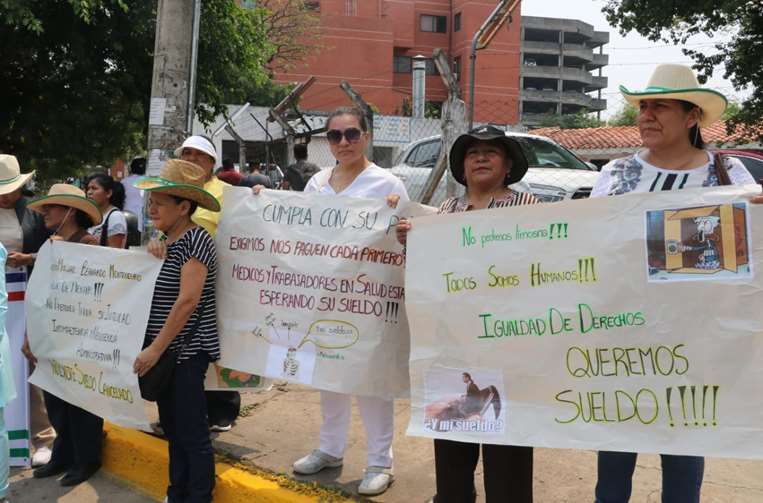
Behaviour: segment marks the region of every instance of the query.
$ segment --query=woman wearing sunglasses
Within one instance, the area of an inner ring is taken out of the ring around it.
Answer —
[[[399,199],[408,200],[407,192],[402,182],[392,174],[367,159],[364,153],[369,140],[367,121],[362,112],[354,108],[339,108],[328,117],[326,135],[333,155],[337,161],[336,166],[323,169],[310,178],[303,192],[366,198],[386,198],[394,207]],[[362,396],[356,396],[357,402],[367,433],[368,466],[358,490],[362,495],[376,495],[385,492],[392,481],[393,400]],[[346,447],[351,416],[351,395],[326,391],[321,391],[321,405],[322,419],[319,448],[294,463],[293,468],[295,473],[306,475],[314,474],[326,468],[340,467],[343,463],[343,455]],[[262,187],[257,185],[253,190],[256,195]]]
[[[360,110],[353,108],[340,108],[330,115],[327,121],[327,136],[332,154],[338,162],[335,167],[321,170],[308,181],[304,191],[333,195],[370,198],[388,198],[408,200],[406,189],[400,179],[365,158],[365,151],[369,140],[367,120]],[[362,495],[374,495],[384,493],[392,481],[393,400],[356,396],[357,402],[367,433],[368,464],[358,491]],[[351,414],[351,395],[321,391],[321,403],[322,419],[319,449],[295,462],[293,468],[296,473],[305,474],[316,473],[324,468],[341,466],[347,439]]]

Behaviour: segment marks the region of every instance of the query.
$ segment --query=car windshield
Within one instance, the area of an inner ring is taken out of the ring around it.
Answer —
[[[406,159],[406,164],[412,167],[433,168],[438,158],[441,148],[441,139],[437,139],[421,143],[412,149]]]
[[[530,167],[543,167],[573,169],[592,170],[589,166],[563,147],[547,141],[535,138],[527,137],[515,137],[519,142],[527,158]]]

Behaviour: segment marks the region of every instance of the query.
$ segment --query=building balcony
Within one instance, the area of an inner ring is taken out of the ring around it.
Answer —
[[[594,37],[595,32],[592,25],[586,23],[578,20],[555,18],[549,18],[530,16],[522,16],[521,22],[523,27],[528,29],[557,32],[563,32],[578,35],[587,39]]]
[[[588,43],[592,47],[598,47],[605,44],[609,43],[610,37],[609,32],[603,31],[594,31],[593,35]]]
[[[605,89],[608,85],[608,77],[604,76],[593,76],[591,84],[586,87],[589,91],[601,89]]]
[[[560,79],[582,83],[588,85],[592,84],[593,76],[585,70],[575,68],[552,66],[533,66],[523,65],[521,68],[521,77],[530,77]]]
[[[604,99],[591,98],[591,103],[588,108],[592,111],[602,111],[606,110],[607,106],[607,101]]]
[[[558,55],[560,52],[560,47],[559,43],[553,42],[523,41],[522,44],[522,52],[526,54],[534,53],[535,54],[543,54]]]
[[[528,90],[526,89],[521,91],[521,100],[526,101],[560,103],[567,105],[575,105],[587,108],[593,111],[604,110],[606,107],[606,100],[594,98],[582,92],[568,91],[563,92],[546,90]]]
[[[607,54],[594,54],[588,65],[591,68],[597,68],[602,67],[608,65],[608,61],[609,55]]]
[[[573,57],[578,58],[586,62],[590,62],[594,57],[593,51],[591,48],[581,44],[576,44],[566,43],[563,45],[564,57]]]

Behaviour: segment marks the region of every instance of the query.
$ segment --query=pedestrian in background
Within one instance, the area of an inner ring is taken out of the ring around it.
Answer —
[[[261,173],[256,163],[252,162],[250,165],[250,173],[241,180],[240,186],[252,187],[260,185],[265,188],[272,188],[272,183],[269,177]]]
[[[218,170],[216,174],[217,178],[231,185],[235,186],[239,186],[243,177],[240,173],[236,171],[233,161],[229,158],[225,158],[222,162],[222,167]]]
[[[142,233],[144,229],[144,209],[143,192],[135,187],[134,184],[139,178],[145,175],[146,169],[146,161],[145,157],[136,157],[131,161],[129,169],[130,173],[122,182],[125,193],[125,201],[123,209],[133,214],[137,219],[138,232]]]
[[[308,155],[308,149],[307,144],[295,144],[292,151],[297,162],[287,167],[285,175],[286,183],[286,188],[296,191],[303,191],[307,183],[320,169],[318,166],[307,161]]]
[[[101,224],[89,228],[88,232],[96,238],[100,246],[107,246],[117,248],[125,248],[127,237],[127,221],[122,211],[125,201],[125,190],[123,185],[106,174],[95,174],[88,178],[86,184],[88,198],[95,202],[104,217]]]

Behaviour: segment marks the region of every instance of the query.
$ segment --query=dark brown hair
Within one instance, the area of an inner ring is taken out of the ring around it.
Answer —
[[[357,119],[361,129],[364,133],[368,131],[368,125],[367,120],[365,116],[361,110],[355,107],[340,107],[333,112],[329,115],[326,121],[326,128],[328,128],[332,119],[339,116],[346,115],[351,115]]]

